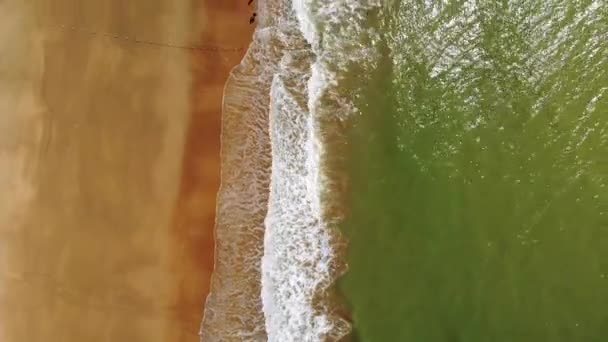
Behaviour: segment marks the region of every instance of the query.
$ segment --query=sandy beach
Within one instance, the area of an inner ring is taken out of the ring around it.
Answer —
[[[253,27],[248,21],[253,9],[245,0],[207,1],[164,0],[106,1],[35,0],[27,3],[11,0],[0,3],[0,48],[7,53],[0,63],[0,220],[0,342],[37,341],[196,341],[213,264],[213,229],[216,193],[219,186],[219,154],[222,90],[229,72],[241,59],[249,43]]]

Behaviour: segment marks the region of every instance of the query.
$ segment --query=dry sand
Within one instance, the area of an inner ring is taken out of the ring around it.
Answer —
[[[0,342],[45,341],[181,342],[196,341],[212,267],[215,196],[219,183],[219,140],[221,93],[228,72],[240,60],[250,40],[252,28],[248,21],[252,10],[245,0],[85,0],[7,0],[0,2],[0,154]]]

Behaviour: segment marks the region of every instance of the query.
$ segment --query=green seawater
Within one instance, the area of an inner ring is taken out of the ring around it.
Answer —
[[[368,22],[382,30],[381,59],[374,73],[366,76],[358,102],[360,112],[350,133],[350,217],[341,227],[349,241],[348,272],[338,283],[352,310],[355,339],[362,342],[525,342],[558,341],[571,342],[608,341],[608,3],[601,1],[447,1],[401,1],[389,3]]]

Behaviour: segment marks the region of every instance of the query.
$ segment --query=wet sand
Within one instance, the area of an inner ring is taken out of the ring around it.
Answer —
[[[221,94],[228,72],[240,60],[250,40],[252,28],[248,21],[252,10],[244,0],[206,1],[167,0],[103,1],[36,0],[27,3],[11,0],[0,3],[0,49],[7,52],[0,65],[0,341],[196,341],[212,268],[215,197],[219,184],[219,141]]]

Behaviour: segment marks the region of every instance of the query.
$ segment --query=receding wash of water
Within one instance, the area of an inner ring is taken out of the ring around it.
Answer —
[[[606,341],[608,331],[608,2],[597,0],[416,1],[412,0],[259,0],[257,29],[247,56],[234,71],[225,89],[222,186],[218,199],[216,268],[201,331],[204,341],[273,341],[446,342]]]

